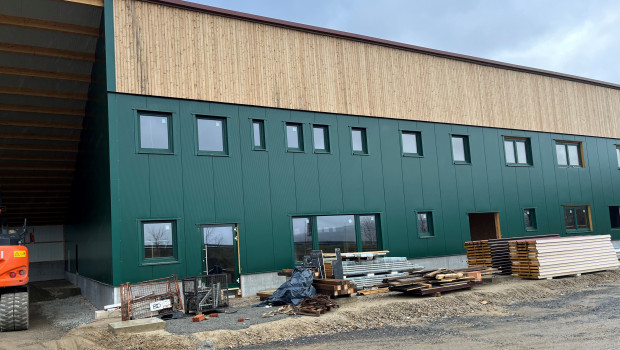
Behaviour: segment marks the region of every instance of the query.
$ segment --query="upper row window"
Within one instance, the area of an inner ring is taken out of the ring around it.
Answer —
[[[139,139],[140,149],[164,153],[172,152],[171,131],[171,116],[168,114],[162,114],[151,113],[147,114],[139,114]]]
[[[226,124],[226,119],[222,118],[206,117],[197,117],[197,124],[198,148],[198,153],[201,154],[224,155],[228,154]]]
[[[556,141],[556,152],[558,165],[568,167],[583,167],[581,143],[580,142],[560,141]]]
[[[452,135],[451,139],[452,141],[453,161],[457,164],[468,164],[471,162],[470,157],[469,144],[469,140],[468,136],[464,135]]]
[[[529,139],[525,138],[519,138],[505,137],[504,141],[506,164],[511,165],[531,165],[531,155],[530,143]]]

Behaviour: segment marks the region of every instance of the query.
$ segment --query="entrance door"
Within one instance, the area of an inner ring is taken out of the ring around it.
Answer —
[[[235,287],[239,285],[238,244],[238,232],[236,224],[224,224],[220,225],[205,225],[201,226],[204,242],[204,246],[203,250],[205,255],[204,264],[204,270],[205,274],[224,273],[228,275],[229,287]]]
[[[470,233],[472,241],[481,240],[485,240],[492,239],[501,238],[501,234],[499,222],[499,213],[495,212],[491,212],[487,213],[468,213],[469,219]]]

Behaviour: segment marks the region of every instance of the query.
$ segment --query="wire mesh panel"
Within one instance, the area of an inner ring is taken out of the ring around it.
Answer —
[[[228,306],[228,274],[213,274],[211,275],[203,275],[184,278],[182,281],[184,297],[185,297],[185,313],[202,313]]]
[[[178,311],[183,309],[178,280],[175,274],[170,277],[142,282],[133,284],[127,283],[121,285],[121,304],[122,320],[139,319],[152,317],[172,312]]]

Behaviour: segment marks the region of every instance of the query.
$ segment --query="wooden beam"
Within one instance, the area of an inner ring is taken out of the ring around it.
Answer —
[[[11,67],[0,66],[0,74],[20,76],[52,79],[73,81],[89,83],[92,81],[90,75],[83,74],[63,73],[31,69]]]
[[[88,95],[84,94],[50,90],[35,89],[21,88],[12,87],[0,86],[0,94],[19,95],[26,96],[43,97],[52,98],[73,100],[86,101],[88,100]]]
[[[17,179],[15,178],[24,179],[73,179],[73,174],[52,174],[30,173],[20,173],[16,174],[12,173],[10,174],[6,174],[0,173],[0,180],[9,179]]]
[[[56,1],[61,1],[75,3],[86,5],[94,6],[99,7],[103,7],[104,5],[104,0],[58,0]]]
[[[0,171],[13,170],[25,170],[48,171],[75,171],[75,165],[51,164],[43,164],[39,163],[31,164],[9,163],[0,163]],[[19,174],[13,174],[14,178],[19,178]]]
[[[0,111],[24,112],[29,113],[51,114],[58,115],[65,115],[78,116],[82,117],[85,115],[85,111],[80,109],[61,108],[53,107],[46,107],[26,105],[0,104]]]
[[[29,161],[34,161],[57,162],[74,162],[78,159],[76,154],[66,155],[42,155],[20,154],[4,154],[0,151],[0,160],[6,160]]]
[[[8,187],[2,189],[3,194],[14,193],[71,193],[71,188],[35,188],[31,189],[21,188],[14,188],[10,186],[6,186]]]
[[[82,130],[82,123],[69,123],[51,122],[45,121],[27,120],[19,119],[21,120],[4,119],[0,119],[0,126],[14,126],[27,127],[44,128],[65,129],[78,130]]]
[[[0,150],[8,150],[29,151],[33,151],[56,152],[67,152],[74,153],[78,152],[78,145],[73,146],[43,145],[4,144],[0,143]]]
[[[56,49],[26,45],[5,43],[0,43],[0,51],[4,52],[30,55],[48,57],[72,60],[91,62],[95,62],[95,54],[91,53]]]
[[[44,30],[52,31],[75,34],[94,37],[99,37],[99,28],[95,27],[83,26],[58,22],[13,16],[0,15],[0,24],[21,27]]]
[[[4,138],[5,139],[14,139],[37,140],[62,141],[75,142],[80,142],[80,135],[57,135],[37,134],[15,133],[0,133],[0,139]]]

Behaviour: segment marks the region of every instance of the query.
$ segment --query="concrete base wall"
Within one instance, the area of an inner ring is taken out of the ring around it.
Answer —
[[[415,259],[409,260],[415,263],[424,267],[424,269],[430,269],[447,268],[451,269],[466,268],[467,266],[467,260],[466,255],[454,255],[452,256],[431,257],[425,258]]]
[[[103,309],[104,306],[121,302],[120,293],[120,288],[105,284],[73,273],[65,272],[65,278],[72,283],[80,287],[83,296],[99,309]]]
[[[60,280],[65,279],[64,265],[64,261],[55,261],[53,262],[31,262],[29,266],[29,280],[32,282],[45,281],[56,280]]]
[[[277,275],[277,272],[272,272],[270,273],[266,273],[245,275],[241,275],[240,282],[242,297],[251,296],[255,295],[258,292],[263,290],[277,288],[286,281],[286,277]]]

